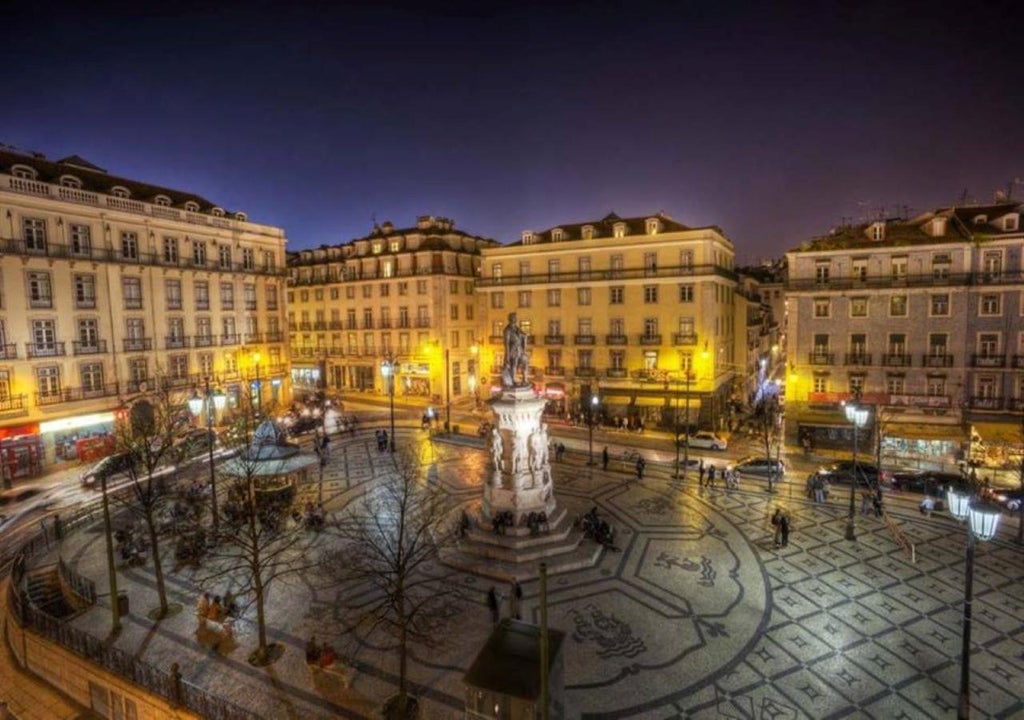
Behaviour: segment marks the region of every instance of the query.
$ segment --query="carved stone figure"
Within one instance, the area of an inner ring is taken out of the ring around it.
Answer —
[[[530,461],[530,469],[540,469],[543,465],[545,451],[546,445],[539,429],[531,434],[529,439]]]
[[[508,317],[508,322],[504,331],[504,346],[505,354],[502,369],[502,386],[509,389],[528,385],[528,378],[529,360],[527,350],[527,336],[518,325],[516,312],[511,312]],[[522,376],[521,382],[517,376],[521,370]]]
[[[492,428],[489,441],[493,462],[496,470],[500,472],[502,470],[503,448],[503,443],[501,435],[497,428]]]

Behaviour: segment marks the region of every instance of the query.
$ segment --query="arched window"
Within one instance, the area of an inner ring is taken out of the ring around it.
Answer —
[[[33,180],[37,178],[37,173],[35,169],[31,167],[23,165],[14,165],[11,169],[11,175],[17,178]]]
[[[82,187],[82,183],[80,179],[71,175],[64,175],[60,177],[59,184],[63,187],[75,189],[79,189]]]
[[[110,189],[110,194],[115,197],[122,198],[129,198],[131,194],[129,190],[122,186],[115,186]]]
[[[248,220],[247,213],[239,211],[234,213],[234,218],[239,221],[243,221],[244,222]]]
[[[184,205],[185,210],[189,212],[199,212],[199,205],[197,202],[189,200]]]
[[[160,194],[155,196],[153,200],[154,204],[159,206],[168,207],[172,204],[171,200],[168,196]]]
[[[225,217],[225,212],[222,208],[218,207],[213,207],[210,213],[216,217]]]

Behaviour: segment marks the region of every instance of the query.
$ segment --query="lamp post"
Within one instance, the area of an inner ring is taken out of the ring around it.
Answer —
[[[595,465],[593,450],[593,437],[595,421],[595,415],[599,402],[599,397],[596,395],[591,395],[591,402],[588,411],[589,448],[589,455],[587,465],[591,466]]]
[[[445,421],[445,432],[451,432],[451,410],[450,391],[451,387],[450,368],[450,351],[446,347],[443,354],[444,360],[445,386],[446,418]]]
[[[255,381],[257,393],[257,416],[258,418],[262,411],[262,389],[260,377],[260,362],[261,358],[260,353],[257,352],[252,355],[255,371]]]
[[[215,424],[215,412],[223,409],[226,399],[222,392],[211,392],[210,381],[208,376],[204,382],[204,396],[200,397],[197,393],[188,401],[189,408],[193,415],[198,417],[202,411],[205,402],[206,410],[206,421],[210,480],[213,533],[216,538],[219,531],[219,515],[217,499],[216,476],[214,461],[214,453],[215,437],[213,428]]]
[[[102,498],[102,509],[104,522],[105,544],[112,613],[112,634],[116,635],[121,631],[120,612],[120,604],[117,581],[113,542],[113,534],[107,489],[107,473],[103,471],[100,475]]]
[[[678,409],[679,401],[678,392],[679,384],[677,380],[676,407],[676,421],[674,426],[675,432],[676,457],[675,464],[675,479],[686,479],[689,459],[688,454],[688,442],[684,443],[681,442],[678,421]],[[684,432],[688,439],[690,416],[690,392],[691,374],[689,370],[685,370],[683,381],[685,385],[685,399]],[[681,449],[683,456],[683,463],[680,467],[680,453]]]
[[[868,409],[860,408],[852,403],[845,406],[846,417],[853,424],[853,476],[850,483],[850,490],[848,514],[845,536],[846,540],[855,540],[855,496],[857,484],[860,477],[857,457],[858,435],[858,429],[866,424],[868,417]]]
[[[381,364],[381,372],[388,384],[388,390],[390,401],[390,424],[389,451],[393,454],[395,451],[395,421],[394,398],[394,377],[396,366],[396,362],[392,355],[388,354]]]
[[[959,521],[968,520],[966,556],[960,683],[957,720],[967,720],[970,716],[970,657],[974,559],[976,540],[989,541],[996,535],[1002,510],[996,506],[978,501],[968,492],[948,488],[947,497],[950,514]]]

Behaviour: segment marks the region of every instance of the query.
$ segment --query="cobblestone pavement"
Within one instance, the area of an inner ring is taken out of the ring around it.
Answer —
[[[557,497],[576,515],[596,505],[616,528],[617,551],[605,551],[596,567],[549,579],[549,623],[567,633],[564,651],[568,718],[938,718],[956,716],[964,569],[964,530],[945,517],[901,513],[895,520],[917,545],[917,563],[912,563],[880,520],[858,517],[858,541],[844,540],[844,503],[822,505],[766,494],[761,486],[710,490],[672,480],[658,467],[639,483],[623,473],[561,463],[555,467]],[[372,638],[356,642],[332,629],[341,598],[310,574],[284,580],[269,592],[270,640],[286,644],[286,654],[269,669],[255,669],[245,662],[256,630],[248,619],[239,623],[234,642],[210,643],[198,632],[191,611],[199,589],[187,571],[168,574],[172,598],[187,610],[158,624],[145,617],[156,601],[150,566],[120,571],[119,582],[131,595],[132,612],[117,643],[159,668],[178,661],[189,680],[271,718],[369,717],[396,688],[397,656]],[[976,560],[972,689],[976,717],[1024,718],[1020,693],[1024,654],[1024,553],[1006,537],[979,546]],[[444,633],[448,643],[438,648],[413,647],[409,673],[429,718],[460,718],[465,696],[461,678],[491,629],[485,594],[492,582],[436,566],[438,582],[457,583],[466,591],[457,625]],[[332,513],[363,492],[382,460],[371,437],[336,437],[322,483],[325,502]],[[422,445],[433,476],[469,502],[478,500],[484,453],[474,446],[440,443]],[[309,674],[302,649],[311,634],[335,642],[357,670],[350,690],[334,679]],[[83,573],[104,584],[103,540],[98,528],[68,537],[61,552]],[[794,528],[787,548],[774,549],[768,519],[776,505],[788,509]],[[73,624],[103,637],[109,625],[109,605],[82,614]],[[524,620],[538,618],[538,582],[524,582]],[[422,442],[423,433],[400,429],[399,445]],[[307,552],[318,552],[328,536],[311,535]],[[319,487],[315,476],[302,495],[315,499]]]

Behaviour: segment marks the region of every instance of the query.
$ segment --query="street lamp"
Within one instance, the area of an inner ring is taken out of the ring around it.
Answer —
[[[260,363],[261,357],[260,353],[256,352],[252,356],[255,369],[255,381],[257,393],[257,418],[262,411],[262,388],[260,378]]]
[[[683,433],[687,436],[687,441],[684,445],[680,438],[681,434],[679,430],[678,417],[679,393],[678,395],[679,381],[676,385],[676,408],[674,428],[676,450],[675,471],[674,479],[686,479],[689,459],[688,454],[688,435],[690,427],[690,393],[691,373],[688,369],[684,372],[685,394],[685,404],[684,427]],[[680,449],[683,453],[683,463],[681,469],[680,462]]]
[[[446,408],[445,431],[446,433],[451,431],[451,406],[450,395],[451,383],[450,372],[451,368],[450,363],[450,351],[446,347],[443,354],[444,362],[445,386],[445,396]]]
[[[215,418],[215,412],[223,409],[226,401],[225,395],[221,391],[211,392],[209,377],[204,380],[204,396],[200,397],[196,392],[188,402],[189,408],[193,415],[198,417],[206,404],[206,420],[211,497],[213,533],[216,538],[219,531],[219,515],[217,499],[216,476],[214,464],[214,454],[215,436],[214,432]]]
[[[868,409],[858,408],[855,404],[851,403],[845,406],[846,418],[853,424],[853,477],[851,478],[848,516],[845,534],[846,540],[855,540],[855,492],[860,476],[857,458],[858,429],[864,426],[868,419]]]
[[[381,372],[388,385],[388,391],[390,399],[390,425],[389,448],[391,453],[395,453],[395,430],[394,389],[394,377],[397,364],[392,355],[388,354],[381,364]]]
[[[956,490],[951,487],[946,491],[950,514],[958,521],[968,520],[967,535],[961,662],[961,671],[957,720],[967,720],[970,716],[970,655],[974,557],[976,540],[989,541],[996,535],[1001,513],[1000,507],[978,501],[969,493],[962,490]]]
[[[588,412],[589,440],[589,458],[587,464],[589,466],[595,465],[593,453],[593,436],[595,420],[595,415],[599,402],[599,398],[596,394],[591,396],[591,406]]]

